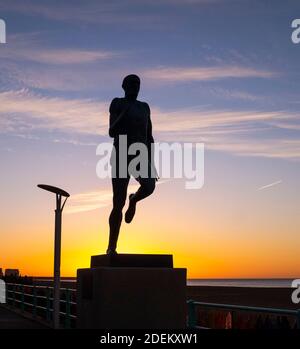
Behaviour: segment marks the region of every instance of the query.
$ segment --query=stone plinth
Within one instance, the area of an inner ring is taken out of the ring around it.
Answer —
[[[120,255],[119,259],[111,259],[100,256],[92,256],[92,266],[98,265],[104,262],[111,266],[99,266],[87,269],[78,269],[77,274],[77,322],[78,328],[93,329],[182,329],[186,327],[186,268],[159,267],[159,260],[162,265],[169,265],[172,261],[172,255],[167,257],[148,255],[144,258],[139,255],[124,255]],[[120,266],[120,264],[123,260],[125,266]],[[137,266],[139,261],[142,266]],[[150,267],[144,266],[153,265]]]

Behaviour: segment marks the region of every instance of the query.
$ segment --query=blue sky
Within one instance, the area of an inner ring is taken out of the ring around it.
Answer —
[[[298,112],[298,76],[297,63],[299,56],[299,46],[292,43],[290,23],[297,13],[298,5],[296,1],[281,2],[259,1],[167,1],[91,1],[29,2],[11,1],[0,6],[2,16],[7,22],[8,44],[1,47],[1,91],[11,91],[10,100],[14,98],[13,91],[18,91],[17,97],[30,99],[37,103],[45,98],[50,103],[59,98],[61,102],[91,100],[90,108],[104,102],[103,112],[112,96],[121,94],[120,82],[123,75],[133,71],[139,73],[143,80],[141,98],[150,102],[155,107],[170,111],[195,108],[201,108],[206,113],[224,111],[262,113],[262,119],[259,125],[268,128],[261,138],[281,134],[293,139],[298,137],[293,130],[300,127],[294,113]],[[231,122],[252,128],[257,123],[250,117],[250,122]],[[274,113],[274,119],[267,122],[267,113]]]
[[[1,179],[2,206],[4,235],[8,238],[12,230],[19,231],[10,218],[17,213],[19,218],[32,222],[32,211],[44,212],[41,204],[46,205],[47,199],[40,199],[34,188],[38,182],[47,182],[64,187],[76,196],[74,206],[87,211],[111,204],[106,195],[110,188],[109,180],[101,182],[95,175],[96,161],[95,148],[100,141],[107,140],[108,106],[113,97],[122,96],[121,83],[123,77],[130,73],[137,73],[142,79],[140,98],[150,103],[155,139],[161,141],[204,142],[206,147],[205,188],[197,193],[182,193],[182,183],[176,181],[162,185],[161,201],[166,203],[170,192],[195,208],[202,199],[212,205],[207,208],[210,213],[221,196],[229,199],[230,205],[226,207],[227,219],[244,207],[253,221],[265,214],[262,225],[251,227],[273,237],[281,223],[289,237],[285,246],[279,236],[276,241],[285,250],[299,246],[299,220],[296,208],[299,207],[300,111],[299,92],[300,88],[299,69],[300,46],[291,42],[291,20],[300,17],[300,1],[195,0],[53,1],[9,1],[0,3],[0,17],[7,22],[7,44],[0,46],[0,156],[3,167]],[[251,223],[242,221],[237,225],[241,231],[250,227]],[[182,211],[182,225],[191,213]],[[105,197],[102,201],[94,198],[98,191]],[[104,231],[107,212],[101,216]],[[261,236],[252,237],[260,245]],[[221,227],[209,227],[215,231],[222,231]],[[90,193],[89,200],[81,196]],[[28,207],[28,196],[33,202]],[[172,215],[171,209],[165,216]]]

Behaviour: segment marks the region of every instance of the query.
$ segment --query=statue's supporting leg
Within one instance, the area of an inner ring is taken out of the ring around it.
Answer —
[[[112,178],[113,192],[113,208],[110,215],[109,219],[110,233],[109,238],[109,242],[107,252],[115,252],[116,250],[119,233],[122,220],[122,210],[124,206],[126,201],[127,191],[129,180],[129,178]]]

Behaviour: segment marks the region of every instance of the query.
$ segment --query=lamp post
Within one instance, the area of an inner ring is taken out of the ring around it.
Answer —
[[[61,234],[62,216],[62,212],[65,205],[66,201],[70,194],[63,190],[59,188],[49,185],[39,184],[38,187],[42,189],[56,194],[55,224],[55,231],[54,254],[54,283],[53,306],[53,324],[55,329],[59,329],[60,317],[60,275],[61,253]],[[66,198],[62,204],[62,197]]]

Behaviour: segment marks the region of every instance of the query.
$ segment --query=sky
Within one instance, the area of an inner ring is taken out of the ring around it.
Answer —
[[[133,222],[122,226],[118,251],[126,253],[172,253],[176,267],[187,267],[189,278],[254,278],[299,277],[300,221],[300,130],[299,69],[300,45],[292,42],[292,21],[300,16],[300,3],[296,0],[155,0],[65,1],[9,0],[0,3],[0,18],[6,21],[7,44],[0,44],[0,156],[1,164],[0,191],[0,268],[19,268],[22,274],[48,276],[53,273],[54,196],[37,189],[36,184],[45,183],[61,187],[71,194],[64,211],[62,245],[62,276],[75,276],[78,268],[89,267],[90,255],[105,253],[108,237],[108,218],[112,205],[111,180],[96,177],[97,145],[111,140],[108,136],[108,108],[112,98],[124,96],[121,86],[124,75],[135,73],[141,77],[140,99],[150,104],[154,136],[156,142],[203,142],[205,146],[205,180],[202,189],[187,190],[182,179],[161,180],[154,194],[140,204]],[[133,179],[128,192],[138,188]]]

